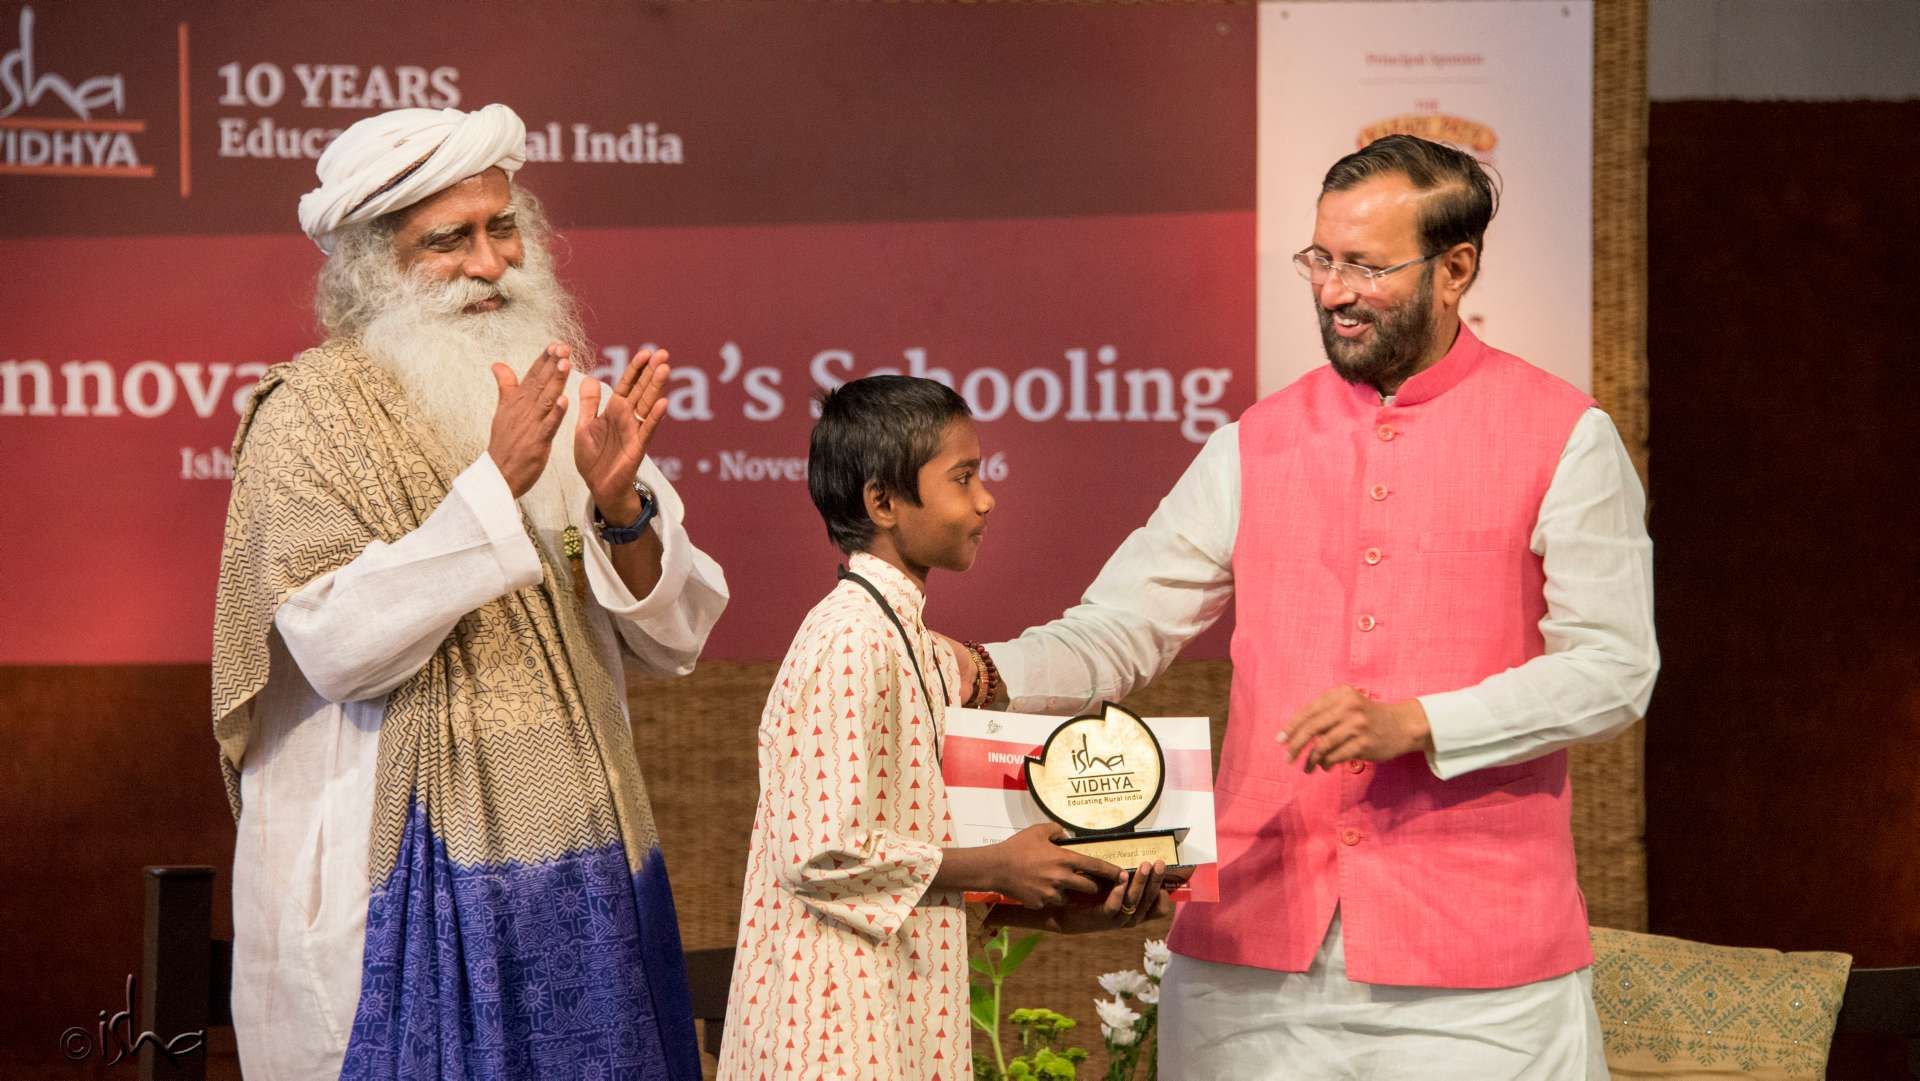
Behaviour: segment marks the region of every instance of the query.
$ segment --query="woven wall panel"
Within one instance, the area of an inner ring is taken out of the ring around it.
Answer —
[[[1614,421],[1644,483],[1647,479],[1648,403],[1646,345],[1646,171],[1647,124],[1646,65],[1647,0],[1603,0],[1595,5],[1593,152],[1593,394]],[[1612,742],[1576,748],[1572,754],[1573,820],[1582,884],[1594,924],[1638,931],[1647,929],[1645,832],[1644,729],[1640,725]]]

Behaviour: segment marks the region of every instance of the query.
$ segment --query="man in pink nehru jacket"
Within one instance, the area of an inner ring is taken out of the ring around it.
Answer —
[[[1161,1076],[1186,1078],[1563,1079],[1608,1077],[1591,991],[1587,915],[1576,877],[1566,747],[1615,735],[1643,716],[1658,667],[1643,492],[1615,426],[1586,393],[1480,340],[1459,318],[1461,298],[1475,281],[1498,194],[1474,158],[1434,142],[1395,134],[1342,158],[1325,174],[1310,243],[1293,261],[1313,292],[1328,361],[1215,433],[1153,515],[1113,555],[1076,608],[1012,641],[959,652],[963,669],[991,662],[1005,685],[996,702],[1019,711],[1073,713],[1146,684],[1236,600],[1230,716],[1217,779],[1221,901],[1179,906],[1161,1002]]]

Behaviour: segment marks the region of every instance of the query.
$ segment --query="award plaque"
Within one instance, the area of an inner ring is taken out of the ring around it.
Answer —
[[[1158,739],[1141,717],[1109,701],[1099,714],[1076,717],[1054,728],[1038,756],[1026,756],[1024,767],[1028,791],[1043,813],[1070,832],[1058,842],[1127,870],[1153,860],[1163,861],[1171,868],[1181,868],[1178,845],[1188,835],[1187,827],[1136,831],[1132,828],[1148,816],[1160,798],[1166,777],[1166,759]]]

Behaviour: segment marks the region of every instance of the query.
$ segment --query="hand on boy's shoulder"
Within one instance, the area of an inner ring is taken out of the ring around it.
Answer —
[[[945,649],[953,658],[959,674],[958,686],[965,688],[973,686],[977,673],[971,652],[960,645],[958,641],[936,631],[931,631],[937,649]]]

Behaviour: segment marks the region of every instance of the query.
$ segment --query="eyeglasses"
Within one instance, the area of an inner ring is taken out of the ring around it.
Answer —
[[[1371,294],[1379,288],[1381,279],[1406,268],[1428,261],[1445,252],[1440,252],[1377,269],[1353,263],[1337,263],[1310,248],[1294,254],[1292,261],[1300,276],[1316,286],[1324,285],[1330,275],[1337,276],[1342,286],[1356,293]]]

